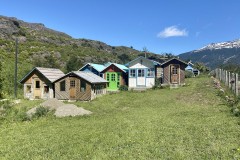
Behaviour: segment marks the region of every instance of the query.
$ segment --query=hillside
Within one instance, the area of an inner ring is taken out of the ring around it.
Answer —
[[[186,60],[191,60],[194,62],[202,62],[206,65],[212,69],[213,69],[222,65],[231,64],[235,64],[240,65],[240,60],[239,62],[240,56],[240,39],[236,40],[227,42],[213,43],[206,46],[200,49],[192,51],[185,53],[179,55],[180,58]]]
[[[38,23],[29,23],[10,17],[0,16],[0,59],[2,63],[2,71],[0,79],[2,78],[3,88],[8,94],[12,93],[13,85],[14,60],[15,46],[15,39],[18,38],[19,44],[19,72],[18,77],[19,81],[33,66],[61,68],[65,73],[71,70],[77,70],[86,63],[90,62],[95,63],[104,63],[109,61],[119,63],[126,63],[140,55],[145,55],[142,51],[135,50],[133,47],[117,46],[111,46],[99,41],[84,39],[75,39],[64,33],[50,29],[44,26],[44,24]],[[150,53],[147,55],[153,59],[159,59],[161,55]]]

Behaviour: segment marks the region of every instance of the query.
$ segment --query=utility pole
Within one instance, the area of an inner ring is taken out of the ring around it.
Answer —
[[[16,47],[15,54],[15,70],[14,85],[14,97],[16,100],[17,96],[17,77],[18,65],[17,67],[18,59],[18,40],[16,37],[16,42],[15,43]]]

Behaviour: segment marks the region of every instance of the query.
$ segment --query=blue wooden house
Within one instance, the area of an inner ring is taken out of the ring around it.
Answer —
[[[87,63],[87,64],[83,66],[83,67],[78,70],[80,71],[84,71],[91,72],[103,78],[103,74],[101,73],[106,67],[106,66],[99,64],[91,63]]]

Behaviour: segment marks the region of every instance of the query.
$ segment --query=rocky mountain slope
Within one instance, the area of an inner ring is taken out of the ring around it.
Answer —
[[[197,50],[185,53],[179,55],[180,58],[187,60],[191,60],[194,62],[202,62],[209,67],[213,69],[222,65],[231,64],[235,64],[240,65],[240,39],[237,39],[237,40],[225,42],[216,43],[212,43]]]
[[[59,68],[65,72],[72,70],[77,70],[85,64],[90,62],[95,63],[105,63],[109,61],[124,64],[137,57],[144,54],[143,52],[137,50],[132,47],[118,46],[111,46],[99,41],[97,41],[86,39],[75,39],[64,33],[50,29],[44,26],[44,24],[38,23],[28,23],[13,17],[0,16],[0,63],[1,69],[0,78],[3,85],[3,89],[7,94],[13,93],[14,67],[15,41],[16,37],[18,40],[19,59],[18,76],[18,81],[30,70],[35,66]],[[151,53],[148,53],[148,57],[157,60],[163,56]]]

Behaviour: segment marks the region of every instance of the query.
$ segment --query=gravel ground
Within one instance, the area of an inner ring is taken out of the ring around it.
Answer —
[[[54,116],[55,115],[57,117],[76,116],[83,115],[88,115],[92,113],[93,112],[84,109],[73,104],[65,104],[62,102],[54,98],[55,99],[50,99],[46,101],[39,105],[48,108],[50,110],[55,110]],[[34,114],[35,114],[36,110],[37,107],[35,107],[26,112],[30,116]]]
[[[66,104],[62,106],[60,106],[60,107],[56,109],[56,111],[54,115],[57,117],[75,116],[82,115],[88,115],[92,113],[93,112],[91,112],[80,107],[78,107],[72,104]]]

